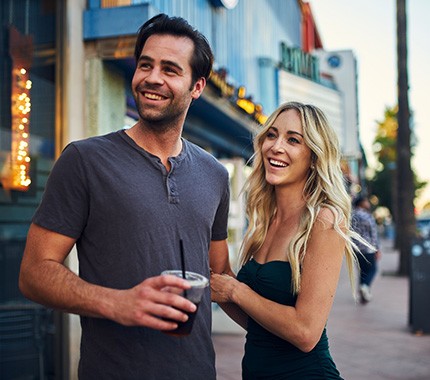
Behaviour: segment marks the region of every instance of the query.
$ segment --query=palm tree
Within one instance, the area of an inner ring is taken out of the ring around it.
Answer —
[[[415,226],[414,207],[413,203],[414,197],[414,191],[413,174],[411,166],[411,142],[410,113],[408,97],[408,89],[407,44],[407,31],[406,0],[397,0],[397,56],[398,78],[398,118],[397,149],[397,205],[398,216],[396,234],[396,244],[400,252],[400,259],[398,271],[398,275],[409,275],[410,267],[410,257],[411,249],[414,237]]]

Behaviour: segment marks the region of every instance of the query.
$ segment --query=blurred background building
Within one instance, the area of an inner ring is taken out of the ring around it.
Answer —
[[[246,223],[240,192],[248,171],[247,161],[252,157],[252,137],[267,117],[280,103],[291,100],[313,103],[323,109],[337,132],[342,146],[344,172],[351,194],[357,193],[363,185],[366,162],[360,143],[358,129],[356,60],[352,51],[325,51],[309,4],[298,0],[11,0],[3,0],[0,5],[1,35],[0,44],[0,173],[0,378],[75,378],[79,351],[79,321],[77,317],[54,312],[25,300],[20,294],[17,286],[19,265],[32,216],[41,198],[48,175],[57,157],[68,142],[132,126],[138,118],[130,87],[135,65],[133,55],[136,32],[143,22],[161,12],[185,18],[208,38],[216,56],[214,71],[202,97],[191,106],[184,130],[184,136],[210,152],[225,164],[230,173],[232,193],[229,235],[231,259],[235,263]],[[215,307],[214,312],[214,330],[234,329]],[[74,252],[67,261],[71,269],[77,272],[77,260]]]

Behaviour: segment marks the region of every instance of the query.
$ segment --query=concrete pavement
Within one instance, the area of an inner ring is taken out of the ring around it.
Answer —
[[[372,288],[374,299],[366,305],[356,304],[352,296],[346,269],[343,268],[333,308],[329,317],[327,327],[332,356],[342,376],[346,380],[430,380],[430,335],[417,335],[412,333],[408,325],[409,317],[409,282],[407,278],[393,276],[392,273],[396,271],[399,258],[398,252],[392,248],[392,241],[382,240],[382,255],[379,271]],[[218,380],[241,380],[241,361],[243,354],[244,334],[214,334],[213,338],[217,357]]]

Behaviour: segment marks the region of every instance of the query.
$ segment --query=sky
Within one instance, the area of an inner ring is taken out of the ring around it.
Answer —
[[[396,0],[308,0],[325,50],[352,50],[357,60],[358,75],[359,128],[361,141],[370,165],[374,167],[375,162],[372,145],[377,129],[377,121],[383,121],[385,107],[393,107],[397,102]],[[409,84],[409,103],[413,118],[414,129],[418,142],[415,148],[412,166],[420,180],[425,180],[429,182],[425,190],[416,203],[418,209],[430,201],[430,114],[430,68],[430,45],[429,41],[430,31],[430,0],[406,0]]]

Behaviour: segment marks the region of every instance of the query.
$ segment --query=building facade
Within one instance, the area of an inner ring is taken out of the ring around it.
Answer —
[[[247,163],[253,154],[252,137],[269,114],[282,102],[292,100],[314,103],[325,111],[338,133],[348,168],[358,177],[361,157],[358,135],[355,58],[351,52],[328,52],[324,51],[309,5],[298,0],[10,0],[4,0],[0,6],[1,33],[0,48],[0,70],[2,74],[0,100],[0,274],[0,379],[34,376],[66,379],[75,378],[79,351],[79,321],[77,317],[52,311],[25,300],[19,292],[17,285],[19,266],[29,225],[42,195],[46,180],[57,157],[68,142],[125,128],[134,124],[137,114],[129,86],[134,70],[134,42],[137,30],[143,22],[160,12],[185,18],[208,38],[215,55],[214,71],[202,97],[191,106],[184,128],[184,137],[206,149],[225,164],[231,175],[232,200],[229,230],[231,258],[234,263],[246,223],[243,208],[243,200],[239,194],[247,173]],[[72,270],[77,271],[77,256],[72,252],[67,263]],[[331,63],[333,54],[340,57],[342,64],[336,67]]]

